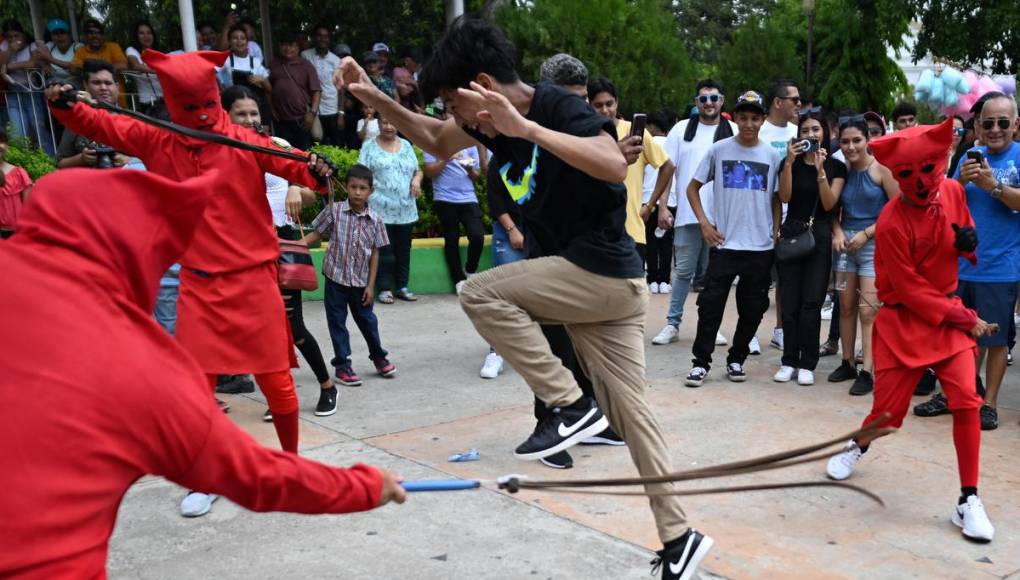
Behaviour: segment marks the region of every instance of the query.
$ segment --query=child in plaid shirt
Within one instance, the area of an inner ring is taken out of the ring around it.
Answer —
[[[350,168],[346,177],[347,200],[327,206],[312,222],[313,231],[304,237],[306,244],[325,239],[330,240],[323,263],[323,273],[325,277],[325,306],[328,326],[335,355],[332,363],[336,369],[336,379],[344,386],[360,386],[363,382],[351,366],[350,335],[346,327],[348,308],[367,343],[370,356],[378,373],[387,378],[396,375],[396,366],[387,359],[388,352],[383,349],[379,336],[377,319],[373,311],[374,289],[379,259],[379,248],[390,244],[382,219],[368,207],[368,199],[373,191],[373,174],[367,167],[357,164]]]

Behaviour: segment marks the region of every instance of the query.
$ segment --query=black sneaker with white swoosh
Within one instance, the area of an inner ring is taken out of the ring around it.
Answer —
[[[566,450],[587,438],[600,433],[608,427],[608,422],[593,398],[583,397],[572,405],[554,408],[546,417],[539,422],[531,436],[515,450],[515,456],[520,459],[529,460],[538,460]]]
[[[700,563],[707,554],[714,543],[713,539],[691,528],[682,536],[672,543],[670,548],[656,552],[657,556],[651,563],[653,576],[661,566],[662,572],[661,580],[688,580],[693,577]]]

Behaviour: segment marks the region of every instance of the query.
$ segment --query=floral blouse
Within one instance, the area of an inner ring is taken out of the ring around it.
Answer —
[[[412,145],[404,139],[399,139],[401,147],[398,153],[389,153],[379,146],[376,139],[370,139],[363,144],[359,157],[359,163],[369,168],[373,173],[374,192],[369,199],[369,205],[373,211],[382,217],[384,223],[390,225],[400,225],[413,223],[418,220],[417,203],[410,193],[412,178],[419,169],[419,164]]]

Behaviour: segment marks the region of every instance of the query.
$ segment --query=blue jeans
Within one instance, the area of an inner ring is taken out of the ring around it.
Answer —
[[[26,136],[41,149],[51,156],[55,156],[54,142],[50,130],[47,112],[41,93],[32,93],[21,91],[10,91],[7,96],[7,110],[10,121],[13,125],[15,136]]]
[[[165,285],[161,283],[154,312],[155,320],[170,334],[174,336],[177,318],[177,303],[179,291],[179,284]]]
[[[674,231],[672,289],[669,311],[667,315],[667,324],[678,327],[682,319],[683,311],[692,281],[696,275],[699,263],[707,263],[708,246],[704,242],[698,223],[677,226]]]
[[[335,368],[348,368],[351,364],[351,356],[350,335],[346,327],[347,313],[349,309],[356,324],[365,339],[368,346],[371,360],[375,361],[388,355],[381,344],[378,328],[378,321],[373,311],[372,302],[367,307],[361,303],[365,288],[343,286],[326,278],[325,299],[325,307],[328,327],[334,350],[335,357],[331,362]]]
[[[513,248],[510,243],[509,235],[499,222],[493,222],[492,245],[493,265],[496,267],[528,258],[524,248],[518,250]],[[524,234],[522,227],[519,223],[516,228]]]

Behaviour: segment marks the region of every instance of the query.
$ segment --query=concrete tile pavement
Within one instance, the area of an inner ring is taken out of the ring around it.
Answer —
[[[657,543],[644,499],[525,493],[513,497],[490,491],[416,495],[405,505],[349,517],[250,513],[222,499],[205,519],[185,520],[175,510],[183,491],[159,479],[147,479],[134,487],[123,505],[110,555],[111,577],[362,578],[413,574],[423,578],[648,578],[646,563]],[[763,578],[950,578],[1003,577],[1020,571],[1020,469],[1013,458],[1020,435],[1018,379],[1011,367],[1003,389],[1000,430],[984,435],[981,492],[998,534],[992,545],[965,543],[948,518],[957,490],[950,418],[908,419],[903,432],[875,444],[852,480],[882,495],[888,506],[885,510],[843,490],[821,489],[693,497],[685,501],[692,523],[718,540],[703,567],[702,577]],[[305,367],[296,371],[302,405],[302,454],[337,465],[363,461],[394,469],[406,477],[495,477],[512,471],[542,478],[624,476],[635,473],[624,448],[575,447],[575,469],[561,472],[514,460],[510,452],[533,428],[530,391],[511,369],[492,382],[476,378],[486,348],[451,297],[425,296],[420,303],[378,307],[383,342],[401,371],[394,380],[371,376],[365,345],[354,335],[355,367],[367,379],[364,388],[342,388],[339,413],[328,418],[313,417],[317,383]],[[647,348],[649,395],[671,442],[677,469],[745,458],[828,438],[853,429],[868,411],[871,397],[847,397],[848,384],[828,385],[823,377],[838,361],[823,358],[815,387],[771,382],[780,355],[775,348],[749,360],[747,384],[728,383],[717,366],[702,389],[683,388],[697,315],[691,296],[678,344]],[[232,397],[234,419],[265,444],[276,445],[271,425],[261,423],[262,399],[255,395]],[[306,322],[329,358],[331,350],[320,303],[306,303]],[[763,481],[822,480],[821,464],[756,477]],[[667,296],[653,296],[645,333],[650,340],[664,321]],[[471,463],[446,463],[448,454],[479,447],[483,460]],[[758,334],[767,344],[771,312]],[[734,324],[731,312],[722,329],[728,336]]]

